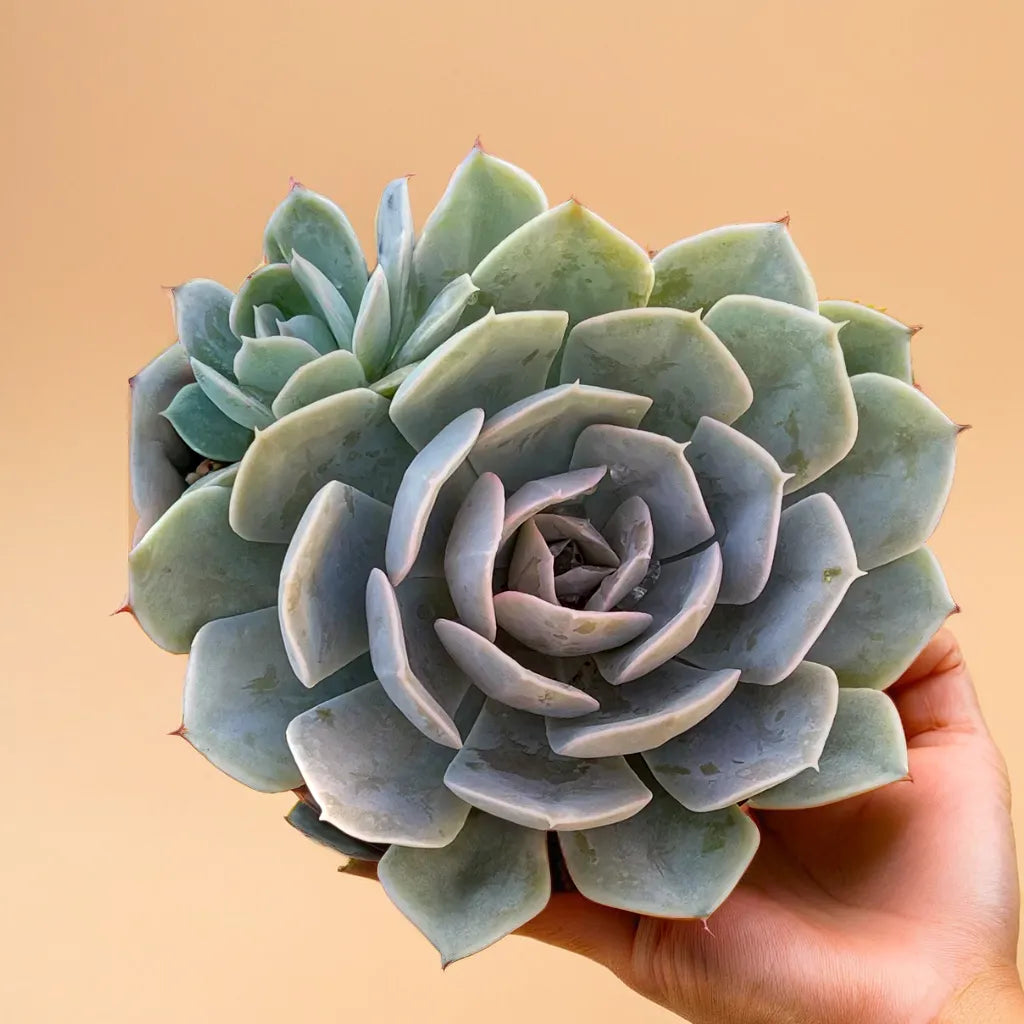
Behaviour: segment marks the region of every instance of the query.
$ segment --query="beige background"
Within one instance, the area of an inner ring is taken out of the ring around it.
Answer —
[[[1024,7],[1019,0],[822,2],[751,0],[556,3],[552,0],[399,2],[6,0],[3,13],[2,403],[3,675],[0,703],[4,791],[0,856],[0,1016],[11,1022],[63,1022],[309,1022],[668,1021],[595,967],[515,937],[442,975],[433,952],[372,884],[336,875],[334,858],[293,834],[280,820],[290,800],[253,794],[222,776],[168,731],[178,724],[182,660],[158,652],[127,617],[108,618],[123,594],[126,523],[126,378],[173,338],[163,286],[204,275],[235,285],[257,260],[262,224],[293,176],[341,201],[367,241],[380,187],[410,170],[419,222],[479,131],[489,149],[530,169],[555,202],[572,193],[642,243],[655,248],[718,223],[792,215],[792,228],[825,296],[864,299],[925,327],[915,342],[919,382],[954,418],[976,425],[964,439],[956,493],[934,544],[965,613],[954,623],[972,659],[985,707],[1019,790],[1024,782],[1024,697],[1014,655],[1020,641],[1021,398],[1022,126]]]

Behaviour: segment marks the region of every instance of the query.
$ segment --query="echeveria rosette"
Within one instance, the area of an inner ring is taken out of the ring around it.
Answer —
[[[885,692],[954,607],[927,541],[950,489],[957,429],[911,382],[908,327],[862,304],[819,301],[785,223],[721,227],[649,255],[575,200],[549,209],[538,185],[523,172],[474,148],[416,239],[403,178],[387,186],[378,216],[378,267],[369,274],[346,216],[325,198],[296,187],[272,216],[265,235],[266,262],[233,294],[210,281],[191,282],[174,291],[180,340],[134,379],[133,495],[140,518],[131,564],[131,607],[160,646],[190,654],[182,734],[217,766],[256,790],[302,792],[289,822],[345,855],[375,861],[387,893],[450,961],[485,947],[541,911],[550,894],[553,840],[573,884],[597,902],[666,917],[707,917],[741,878],[757,847],[756,809],[817,807],[906,777],[906,747],[895,708]]]

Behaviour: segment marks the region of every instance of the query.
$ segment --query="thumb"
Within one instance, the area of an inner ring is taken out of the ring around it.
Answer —
[[[600,964],[625,980],[631,972],[633,947],[639,919],[638,915],[592,902],[578,893],[554,893],[546,908],[536,917],[518,929],[517,933],[586,957]]]

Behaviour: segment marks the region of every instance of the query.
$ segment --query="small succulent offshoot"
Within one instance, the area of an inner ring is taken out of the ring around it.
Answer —
[[[216,766],[257,791],[302,793],[288,822],[348,857],[375,863],[387,894],[450,962],[484,948],[540,912],[560,872],[591,900],[661,917],[707,918],[740,880],[758,846],[757,809],[815,807],[906,778],[908,754],[894,705],[884,693],[955,607],[935,559],[925,546],[951,489],[957,428],[912,382],[909,326],[858,302],[822,301],[784,221],[721,227],[675,243],[652,256],[576,200],[551,207],[533,177],[475,146],[416,235],[405,177],[386,186],[377,216],[377,263],[371,273],[345,213],[327,198],[296,184],[268,220],[263,262],[234,292],[205,279],[172,290],[178,340],[132,379],[131,491],[138,520],[130,557],[130,610],[159,647],[188,655],[181,734]]]

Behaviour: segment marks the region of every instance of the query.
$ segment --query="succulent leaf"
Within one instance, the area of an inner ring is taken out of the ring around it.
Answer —
[[[736,295],[760,296],[811,310],[817,310],[817,297],[813,280],[784,222],[772,222],[721,227],[676,242],[659,252],[652,260],[656,277],[649,305],[668,306],[690,311],[707,310],[725,296]]]
[[[459,835],[446,847],[433,850],[392,847],[379,863],[379,876],[386,892],[399,909],[438,949],[444,966],[484,949],[536,916],[549,901],[551,884],[546,838],[542,831],[522,828],[474,809]]]
[[[519,528],[537,513],[548,507],[569,502],[593,491],[607,472],[604,465],[578,469],[548,477],[532,480],[526,483],[507,499],[502,532],[502,543],[508,541]]]
[[[684,458],[684,446],[663,435],[601,423],[588,426],[577,437],[570,464],[573,468],[606,463],[609,471],[592,494],[583,501],[588,516],[598,528],[603,527],[616,509],[629,497],[639,497],[648,505],[654,529],[654,555],[663,559],[685,552],[710,539],[715,531],[703,501],[693,470]]]
[[[614,650],[597,654],[596,661],[602,676],[609,682],[615,684],[627,683],[648,673],[683,651],[690,645],[713,610],[722,572],[722,560],[719,546],[716,542],[699,553],[661,565],[659,575],[636,606],[637,610],[649,615],[652,623],[648,632]]]
[[[559,603],[555,589],[554,562],[555,556],[533,519],[524,523],[516,535],[515,543],[508,571],[508,585],[510,589],[533,595],[554,605]]]
[[[390,305],[390,322],[393,335],[398,332],[405,317],[410,299],[410,282],[414,241],[414,226],[408,191],[408,179],[404,177],[392,181],[385,188],[378,208],[376,220],[378,267],[384,271],[387,282]]]
[[[331,825],[320,820],[318,813],[304,801],[299,800],[284,819],[295,829],[314,841],[335,851],[348,858],[370,862],[378,862],[384,853],[382,849],[357,840]]]
[[[404,381],[416,371],[421,363],[412,363],[399,368],[369,385],[374,392],[390,399],[394,397]]]
[[[329,698],[364,684],[373,678],[373,670],[363,658],[324,680],[314,691],[303,686],[293,672],[283,645],[276,607],[271,607],[209,622],[200,628],[192,643],[184,686],[184,735],[191,745],[227,774],[251,788],[265,792],[281,792],[301,786],[303,781],[285,740],[285,731],[292,718]]]
[[[265,393],[275,397],[295,372],[301,367],[318,359],[320,354],[312,345],[298,338],[279,336],[260,338],[244,338],[234,361],[235,376],[242,385]]]
[[[394,705],[379,683],[373,682],[327,701],[293,719],[286,730],[287,741],[308,788],[322,809],[321,819],[364,842],[419,847],[444,847],[456,837],[469,814],[469,806],[442,783],[445,771],[455,752],[426,738]]]
[[[187,352],[181,343],[174,343],[130,379],[131,401],[131,423],[129,439],[129,454],[131,499],[137,518],[131,543],[136,544],[148,530],[181,495],[185,489],[184,472],[190,459],[187,446],[168,420],[162,414],[177,393],[193,379]]]
[[[848,301],[831,300],[819,303],[818,311],[821,315],[840,325],[839,342],[842,348],[848,375],[853,376],[868,372],[883,373],[909,384],[913,383],[910,352],[910,342],[915,330],[876,309]]]
[[[197,383],[191,383],[181,387],[163,414],[181,439],[194,451],[207,458],[223,462],[233,462],[243,457],[253,438],[253,431],[229,418],[214,404]]]
[[[287,379],[272,402],[272,413],[279,419],[324,398],[350,390],[366,387],[366,378],[360,362],[352,352],[337,349],[297,367]]]
[[[216,370],[193,358],[191,364],[196,381],[208,399],[226,416],[241,426],[251,430],[264,428],[274,421],[274,415],[269,406],[252,389],[246,390]]]
[[[383,268],[379,265],[372,273],[358,310],[352,333],[352,350],[370,379],[380,377],[391,350],[392,317],[388,283]]]
[[[439,641],[431,626],[443,616],[452,614],[454,609],[443,581],[411,578],[396,590],[382,571],[376,568],[371,571],[366,588],[366,612],[371,658],[379,681],[395,705],[416,728],[435,742],[458,750],[463,742],[452,716],[459,706],[469,687],[469,681]]]
[[[515,491],[530,481],[562,472],[569,466],[577,439],[586,427],[600,423],[635,428],[650,406],[650,399],[618,391],[573,383],[541,391],[508,406],[486,422],[469,460],[478,472],[492,472],[499,476],[508,490]],[[593,459],[588,462],[576,464],[591,467],[605,463],[604,459]]]
[[[337,350],[338,346],[330,330],[324,321],[314,314],[299,314],[288,319],[277,321],[277,335],[304,340],[321,354],[327,354]]]
[[[808,657],[829,666],[836,672],[841,686],[885,688],[897,680],[915,659],[944,620],[956,609],[935,556],[925,547],[871,570],[865,576],[854,581],[835,614],[808,653]]]
[[[585,605],[585,610],[606,611],[618,604],[645,580],[652,560],[654,537],[650,509],[641,497],[633,496],[625,500],[608,520],[604,528],[604,533],[611,548],[620,561],[614,571],[604,578]]]
[[[354,325],[354,318],[351,309],[340,292],[319,268],[298,253],[292,253],[290,265],[293,276],[306,298],[312,311],[325,322],[339,347],[351,350]]]
[[[195,279],[171,290],[176,326],[180,342],[190,357],[196,358],[232,377],[232,360],[239,344],[228,321],[234,295],[225,287],[209,279]]]
[[[238,339],[256,336],[255,308],[270,302],[281,311],[282,317],[289,319],[302,314],[310,314],[315,312],[288,264],[272,263],[258,268],[247,277],[232,300],[229,315],[230,329]],[[217,368],[222,368],[211,362]]]
[[[633,817],[607,827],[559,834],[559,839],[569,874],[585,898],[632,912],[674,918],[707,918],[726,899],[749,865],[759,845],[759,833],[751,819],[735,808],[704,814],[689,813],[657,786],[650,804]]]
[[[767,451],[738,431],[718,421],[705,417],[699,422],[686,452],[722,550],[723,574],[717,600],[718,604],[748,604],[759,595],[767,582],[775,552],[786,475]]]
[[[371,572],[382,560],[391,511],[389,507],[346,484],[331,480],[319,490],[302,515],[289,545],[280,574],[279,613],[285,648],[295,674],[309,688],[370,649],[366,617],[363,613],[365,588]]]
[[[643,757],[662,786],[685,807],[694,812],[709,812],[735,805],[807,769],[815,770],[836,714],[839,689],[834,671],[824,666],[804,661],[785,679],[770,687],[739,683],[727,701],[691,728],[658,747],[645,749]]]
[[[818,806],[855,796],[907,777],[908,767],[906,740],[896,707],[887,695],[878,690],[863,688],[843,688],[839,690],[837,712],[816,769],[809,768],[780,784],[753,797],[749,806],[765,809],[794,809]]]
[[[736,359],[696,314],[668,308],[626,309],[587,319],[573,327],[566,343],[560,371],[562,383],[578,380],[587,384],[645,395],[654,401],[643,421],[644,429],[683,442],[689,439],[699,419],[705,415],[730,424],[749,408],[753,399],[751,385]]]
[[[557,513],[539,513],[533,519],[545,540],[550,542],[569,541],[576,544],[589,564],[616,568],[620,565],[619,556],[602,534],[589,520]]]
[[[705,322],[735,356],[754,388],[754,402],[733,426],[754,440],[773,456],[783,470],[794,475],[784,486],[787,493],[804,486],[840,461],[852,447],[857,430],[857,418],[852,391],[837,338],[838,328],[824,317],[780,302],[746,295],[731,295],[717,302],[705,317]]]
[[[506,591],[493,596],[494,613],[499,626],[532,650],[555,657],[587,655],[617,647],[630,641],[650,626],[652,617],[645,612],[622,611],[588,611],[552,604],[534,595],[516,591]]]
[[[175,653],[186,653],[198,629],[206,622],[266,607],[275,603],[279,576],[286,549],[283,545],[247,543],[230,529],[227,513],[231,492],[223,487],[208,487],[180,498],[163,515],[129,554],[129,602],[142,628],[158,646]]]
[[[388,365],[397,368],[423,359],[453,335],[467,307],[476,302],[476,297],[479,291],[468,274],[463,274],[448,283],[430,304],[412,332]]]
[[[445,785],[468,803],[489,813],[528,828],[551,830],[597,828],[636,814],[651,798],[651,793],[620,756],[596,759],[568,758],[553,752],[547,744],[544,718],[488,700],[460,751],[455,756],[445,774]]]
[[[391,525],[388,535],[385,562],[389,578],[396,587],[412,570],[418,558],[430,518],[444,485],[464,463],[477,438],[484,420],[482,409],[471,409],[456,418],[444,428],[413,458],[404,474],[395,499]]]
[[[496,635],[495,613],[492,592],[492,580],[496,556],[501,536],[504,513],[504,492],[500,479],[486,472],[476,480],[454,518],[444,555],[444,575],[460,620],[489,640],[494,640]]]
[[[438,294],[453,280],[472,271],[496,245],[521,226],[547,209],[547,200],[538,183],[518,167],[492,156],[476,146],[455,171],[444,194],[425,224],[414,250],[413,263],[418,295],[417,308],[424,311]]]
[[[453,660],[487,696],[512,708],[554,718],[569,718],[597,710],[598,702],[579,689],[530,670],[480,634],[456,621],[439,618],[433,623],[438,637]]]
[[[385,503],[393,501],[402,476],[414,453],[409,449],[388,418],[388,401],[368,389],[360,388],[330,396],[294,412],[259,433],[243,458],[232,493],[231,526],[245,539],[287,543],[310,500],[325,483],[338,479]]]
[[[273,263],[288,263],[293,252],[297,252],[320,269],[330,282],[344,297],[351,310],[357,309],[367,281],[367,268],[358,240],[348,219],[341,209],[327,198],[301,186],[293,187],[271,216],[264,232],[264,249],[267,260]]]
[[[686,660],[705,668],[740,668],[743,682],[776,684],[795,670],[840,604],[852,582],[860,575],[850,535],[838,506],[825,495],[813,495],[785,509],[781,515],[776,554],[768,581],[758,598],[745,605],[717,605],[693,643],[687,648]]]
[[[481,291],[481,300],[500,311],[565,309],[572,324],[607,312],[646,305],[655,278],[649,257],[637,244],[573,199],[533,218],[498,244],[472,271],[472,278]]]
[[[651,750],[692,728],[722,704],[734,690],[739,676],[738,670],[709,671],[698,669],[670,660],[628,686],[616,686],[604,681],[593,661],[586,661],[572,678],[573,682],[600,704],[600,708],[578,718],[557,720],[550,716],[547,724],[548,742],[556,753],[574,757],[602,757],[633,754]]]
[[[423,359],[399,387],[391,406],[391,418],[410,444],[420,449],[456,415],[480,406],[489,416],[543,388],[551,362],[561,343],[566,323],[566,314],[559,312],[518,312],[499,316],[492,313],[463,329]]]
[[[827,493],[833,497],[847,522],[862,568],[871,569],[905,555],[922,545],[935,529],[951,489],[955,460],[955,440],[959,428],[918,390],[891,377],[868,372],[852,379],[859,426],[856,441],[846,459],[800,494]]]
[[[262,337],[275,336],[279,334],[278,323],[283,317],[282,311],[276,306],[271,303],[265,303],[254,308],[255,333],[256,337]]]

